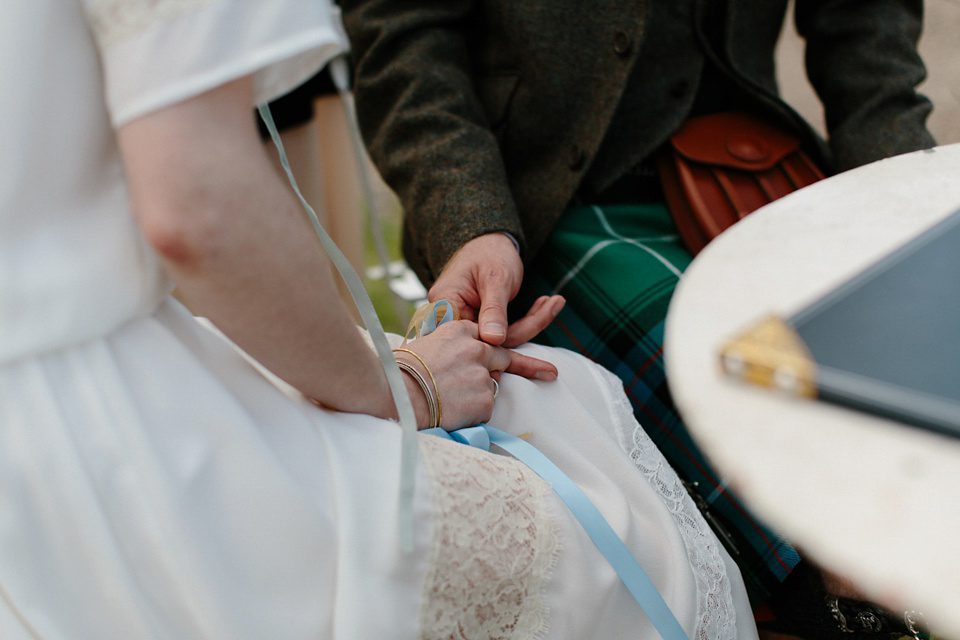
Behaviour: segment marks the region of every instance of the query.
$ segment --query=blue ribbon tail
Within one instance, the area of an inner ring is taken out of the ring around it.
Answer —
[[[624,584],[651,621],[663,640],[690,640],[649,577],[596,507],[574,482],[535,447],[521,439],[488,425],[481,425],[450,432],[437,428],[425,430],[427,433],[487,450],[493,443],[522,462],[549,484],[574,515],[600,551],[615,570]]]

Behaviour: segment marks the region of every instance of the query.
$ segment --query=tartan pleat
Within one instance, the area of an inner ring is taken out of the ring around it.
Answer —
[[[672,220],[663,203],[573,207],[566,212],[533,263],[528,267],[525,282],[512,308],[520,314],[540,295],[561,293],[568,302],[554,323],[539,336],[536,341],[581,353],[615,373],[623,382],[626,394],[640,423],[680,475],[709,505],[710,523],[739,566],[754,606],[760,606],[800,560],[788,543],[754,517],[731,492],[727,490],[690,435],[671,398],[663,362],[664,325],[670,298],[691,257],[681,243]]]

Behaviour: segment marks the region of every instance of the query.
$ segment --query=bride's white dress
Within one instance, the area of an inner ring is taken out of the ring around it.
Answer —
[[[255,72],[259,99],[267,99],[309,75],[340,46],[329,7],[319,0],[6,0],[0,12],[0,371],[0,639],[254,638],[655,638],[657,633],[574,519],[545,484],[515,460],[420,435],[413,553],[400,551],[396,530],[400,429],[392,422],[324,411],[282,392],[257,372],[224,339],[203,327],[168,296],[169,284],[131,217],[113,127],[239,76]],[[670,469],[633,419],[615,378],[573,354],[530,346],[529,352],[557,363],[560,381],[545,384],[505,375],[491,424],[513,433],[524,433],[583,488],[634,552],[689,635],[704,640],[757,637],[739,573],[695,510]]]

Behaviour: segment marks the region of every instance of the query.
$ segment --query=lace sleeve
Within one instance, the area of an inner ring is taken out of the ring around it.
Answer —
[[[545,495],[551,490],[537,475],[517,461],[430,436],[422,436],[421,452],[431,483],[436,520],[430,567],[426,576],[421,617],[422,637],[427,640],[465,640],[469,638],[537,638],[546,631],[547,612],[541,589],[559,548],[556,526],[547,510]]]

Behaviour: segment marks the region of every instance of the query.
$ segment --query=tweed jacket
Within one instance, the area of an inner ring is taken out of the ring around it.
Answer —
[[[794,0],[797,29],[807,42],[807,74],[825,106],[828,140],[825,146],[802,119],[778,97],[773,55],[789,0],[726,0],[719,39],[703,36],[702,5],[716,0],[410,0],[341,0],[353,52],[357,111],[362,133],[376,165],[404,205],[404,256],[428,286],[455,250],[469,239],[493,231],[509,231],[519,240],[524,261],[530,261],[590,171],[609,183],[616,169],[592,166],[600,146],[618,143],[617,133],[609,131],[634,67],[658,59],[645,46],[655,5],[668,12],[689,6],[690,20],[661,21],[660,42],[684,37],[698,50],[686,59],[696,89],[696,56],[710,60],[766,114],[801,133],[811,151],[833,170],[843,170],[884,157],[934,145],[924,125],[931,104],[914,90],[926,73],[915,48],[922,26],[922,0]],[[649,153],[667,139],[692,102],[687,85],[665,72],[645,80],[646,107],[633,120],[636,129],[630,143]],[[656,117],[658,112],[678,112],[674,118]]]

